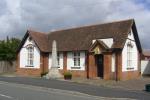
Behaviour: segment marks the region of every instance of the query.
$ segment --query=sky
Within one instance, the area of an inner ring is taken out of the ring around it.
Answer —
[[[4,39],[7,37],[5,36],[13,37],[17,37],[22,38],[27,30],[28,29],[34,30],[42,32],[48,32],[67,28],[78,27],[93,24],[97,24],[115,21],[118,20],[123,20],[133,18],[135,19],[136,24],[140,40],[143,48],[146,49],[150,49],[150,44],[149,46],[150,40],[150,7],[150,0],[1,0],[0,5],[0,39]]]

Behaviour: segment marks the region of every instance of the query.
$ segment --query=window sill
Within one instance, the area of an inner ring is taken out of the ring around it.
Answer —
[[[63,67],[56,67],[60,70],[63,70]]]
[[[127,68],[127,70],[133,70],[134,68],[135,67],[131,67]]]
[[[28,68],[28,67],[31,68],[29,67],[33,68],[35,66],[28,65],[24,66]]]
[[[32,65],[26,65],[26,67],[35,67]]]
[[[71,69],[81,69],[81,67],[71,67]]]

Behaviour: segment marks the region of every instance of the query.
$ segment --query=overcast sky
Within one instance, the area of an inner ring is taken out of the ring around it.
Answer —
[[[150,16],[150,0],[0,0],[0,39],[4,39],[7,35],[9,36],[18,37],[22,38],[24,35],[27,29],[30,29],[38,31],[47,32],[66,28],[77,27],[85,25],[96,24],[101,23],[118,20],[122,20],[132,18],[134,18],[137,26],[138,31],[142,46],[143,47],[147,49],[149,48],[150,49]]]

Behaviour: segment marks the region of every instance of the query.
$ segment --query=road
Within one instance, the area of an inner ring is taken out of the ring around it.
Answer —
[[[12,83],[0,82],[0,100],[67,100],[65,99],[72,100],[113,100],[111,99],[115,100],[115,98],[108,98],[92,96],[76,92],[67,91],[61,90],[59,90],[48,88],[39,87],[27,85],[17,84]],[[124,100],[123,97],[122,99]]]
[[[0,81],[5,81],[5,82],[21,84],[30,85],[40,87],[42,87],[56,89],[70,91],[78,92],[90,95],[103,97],[114,98],[129,98],[143,100],[150,100],[150,93],[147,93],[143,91],[131,91],[119,89],[103,87],[90,85],[85,84],[81,84],[69,82],[57,80],[48,80],[39,78],[35,78],[19,77],[0,77]]]

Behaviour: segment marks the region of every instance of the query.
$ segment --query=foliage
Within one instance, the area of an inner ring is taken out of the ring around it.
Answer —
[[[14,38],[9,39],[9,37],[7,37],[7,40],[1,40],[0,43],[0,61],[6,61],[11,62],[15,60],[16,60],[16,52],[18,47],[20,43],[20,39]]]
[[[72,73],[68,71],[63,74],[66,76],[72,76]]]

